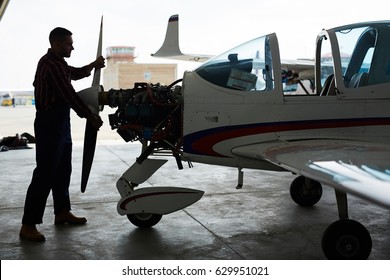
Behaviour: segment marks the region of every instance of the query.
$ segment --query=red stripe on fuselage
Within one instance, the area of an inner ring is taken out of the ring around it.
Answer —
[[[267,133],[289,131],[319,129],[334,128],[363,126],[386,125],[390,125],[390,118],[371,118],[369,119],[347,119],[325,120],[291,121],[291,122],[266,123],[225,127],[220,127],[215,129],[211,129],[191,134],[185,137],[185,144],[188,141],[193,143],[185,146],[185,152],[196,154],[220,157],[225,157],[212,149],[217,143],[231,139],[247,136]]]

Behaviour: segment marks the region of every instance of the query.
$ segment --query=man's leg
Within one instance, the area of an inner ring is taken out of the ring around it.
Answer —
[[[76,217],[70,212],[71,208],[69,189],[71,176],[72,166],[71,162],[72,158],[72,143],[66,143],[64,147],[64,151],[61,160],[57,173],[55,182],[52,189],[54,204],[55,224],[83,224],[87,222],[86,218],[82,217]]]
[[[33,173],[32,179],[27,191],[22,222],[23,225],[20,232],[20,237],[28,240],[37,241],[42,241],[45,239],[43,235],[36,230],[36,224],[42,223],[46,202],[52,186],[52,179],[59,161],[58,157],[61,144],[61,138],[59,133],[52,133],[53,128],[57,127],[51,123],[53,119],[48,112],[37,112],[37,116],[34,123],[34,127],[36,138],[36,167]]]
[[[66,143],[61,158],[52,187],[52,192],[54,204],[54,214],[56,215],[64,211],[71,211],[71,206],[69,194],[69,189],[71,177],[72,167],[72,143]]]
[[[27,191],[24,209],[24,214],[22,219],[22,223],[29,225],[41,224],[48,196],[50,192],[50,185],[48,181],[48,175],[41,167],[37,166],[34,170],[32,179]]]
[[[37,166],[34,170],[32,180],[29,186],[27,191],[24,209],[24,214],[22,220],[22,226],[19,235],[22,239],[33,241],[45,241],[45,236],[39,232],[36,228],[36,224],[41,224],[46,204],[50,189],[48,182],[46,182],[45,175],[41,169]]]

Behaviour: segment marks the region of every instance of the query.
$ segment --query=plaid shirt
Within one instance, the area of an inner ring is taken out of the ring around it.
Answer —
[[[77,94],[71,83],[71,80],[77,80],[91,75],[86,66],[79,68],[69,66],[63,58],[57,55],[50,49],[49,49],[46,55],[41,58],[38,64],[33,85],[34,85],[35,105],[37,110],[48,110],[66,106],[71,108],[81,117],[85,117],[91,114],[90,110],[83,102]]]

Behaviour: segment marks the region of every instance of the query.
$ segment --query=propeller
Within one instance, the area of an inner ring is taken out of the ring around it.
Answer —
[[[82,165],[81,188],[81,192],[84,193],[85,192],[90,173],[95,152],[97,137],[97,133],[98,131],[92,124],[88,119],[86,122],[84,138],[83,159]],[[99,108],[98,101],[98,92],[101,91],[100,83],[101,69],[96,69],[95,67],[93,78],[92,87],[83,91],[79,93],[94,99],[95,106],[89,106],[93,113],[99,114],[99,109],[102,110],[102,108]],[[97,52],[97,58],[102,55],[102,38],[103,16],[101,19],[99,38]],[[97,93],[91,93],[91,89],[93,91],[97,91]]]

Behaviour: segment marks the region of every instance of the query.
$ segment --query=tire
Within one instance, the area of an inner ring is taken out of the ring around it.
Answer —
[[[290,186],[290,195],[294,202],[301,206],[305,207],[309,207],[314,205],[321,199],[322,195],[322,188],[321,184],[317,181],[306,178],[303,176],[299,176],[293,180]]]
[[[326,230],[323,235],[322,242],[322,250],[327,258],[333,260],[363,260],[368,258],[371,252],[372,246],[372,242],[371,237],[367,229],[363,225],[358,222],[353,220],[346,219],[344,220],[339,220],[331,224]]]
[[[159,214],[143,213],[139,213],[137,214],[128,214],[127,217],[131,223],[140,228],[148,228],[152,227],[158,223],[161,219],[162,217],[163,216]]]

